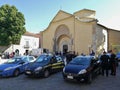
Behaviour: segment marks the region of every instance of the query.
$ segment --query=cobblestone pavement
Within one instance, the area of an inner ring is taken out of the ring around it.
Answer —
[[[74,82],[67,82],[63,80],[61,72],[54,74],[47,78],[29,78],[24,75],[24,74],[17,77],[4,78],[0,78],[0,90],[120,90],[120,65],[117,69],[117,74],[116,76],[112,76],[110,75],[109,77],[103,76],[100,75],[95,78],[91,84],[82,83]]]

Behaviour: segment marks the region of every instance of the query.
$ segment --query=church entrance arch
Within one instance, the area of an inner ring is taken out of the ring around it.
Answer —
[[[70,51],[71,51],[71,42],[70,38],[66,35],[61,35],[58,39],[57,41],[58,47],[57,47],[59,52],[62,51],[60,52],[66,53]]]
[[[53,49],[55,51],[65,53],[71,51],[72,47],[71,49],[72,45],[71,42],[72,40],[71,39],[72,35],[71,37],[69,29],[66,25],[62,24],[63,25],[59,25],[56,29],[54,37],[54,42],[53,46],[54,44]]]
[[[68,51],[68,45],[63,45],[63,53],[67,53]]]

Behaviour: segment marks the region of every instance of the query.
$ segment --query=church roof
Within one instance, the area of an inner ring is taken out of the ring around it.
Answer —
[[[94,10],[87,9],[83,9],[75,12],[74,13],[82,12],[80,11],[92,12],[97,12]]]
[[[120,32],[120,30],[112,29],[105,26],[101,24],[98,23],[96,24],[108,30],[111,30]]]
[[[24,34],[24,36],[30,36],[39,38],[40,36],[41,35],[37,34],[26,31]]]
[[[93,10],[85,9],[81,9],[83,10],[80,10],[76,12],[73,14],[75,17],[84,18],[95,18],[95,13],[97,13]]]
[[[51,22],[57,21],[63,19],[67,18],[71,16],[73,16],[73,15],[62,10],[59,10]]]

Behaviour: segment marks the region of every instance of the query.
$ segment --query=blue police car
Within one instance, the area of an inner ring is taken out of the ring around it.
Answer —
[[[29,64],[29,62],[26,58],[25,56],[23,57],[16,57],[12,59],[10,59],[6,62],[0,65],[0,77],[6,77],[11,76],[15,76],[15,77],[19,75],[19,74],[24,72],[25,71],[25,67]]]

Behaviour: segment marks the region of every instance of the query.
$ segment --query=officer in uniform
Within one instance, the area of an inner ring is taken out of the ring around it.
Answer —
[[[104,72],[105,72],[107,77],[108,77],[109,69],[109,61],[110,57],[105,53],[107,52],[103,52],[103,56],[102,54],[100,58],[101,60],[101,64],[102,70],[102,74],[104,77]]]

